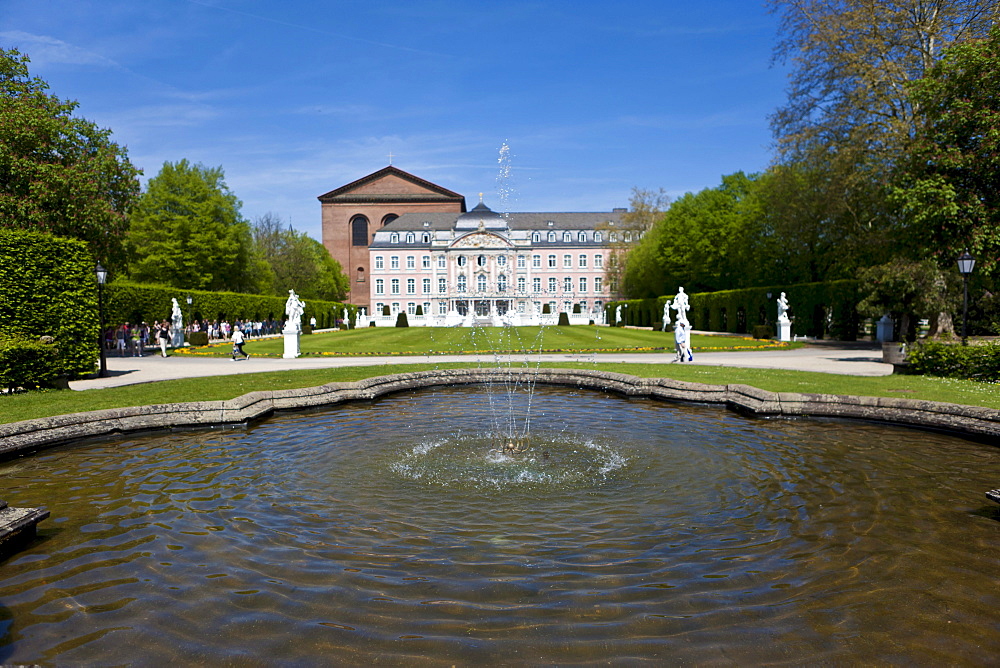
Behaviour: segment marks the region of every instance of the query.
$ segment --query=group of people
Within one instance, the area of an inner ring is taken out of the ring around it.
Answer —
[[[131,356],[142,357],[149,346],[159,346],[162,356],[167,357],[166,350],[171,338],[171,325],[167,319],[150,325],[144,321],[137,324],[126,323],[116,326],[111,326],[105,330],[104,339],[105,349],[109,351],[117,350],[120,357]]]
[[[231,323],[224,319],[220,321],[216,320],[194,321],[185,329],[189,332],[207,331],[210,340],[229,340],[237,329],[241,331],[245,338],[255,338],[280,333],[283,325],[281,321],[271,319],[261,320],[245,320],[237,319]]]

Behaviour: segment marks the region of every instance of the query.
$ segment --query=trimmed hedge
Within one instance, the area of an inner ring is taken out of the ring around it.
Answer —
[[[32,389],[54,385],[59,376],[59,368],[58,351],[55,345],[37,340],[31,340],[16,336],[8,338],[0,338],[0,387],[12,391],[19,389]]]
[[[94,260],[84,242],[35,232],[16,230],[0,230],[0,334],[6,338],[36,341],[43,336],[51,336],[55,342],[54,373],[70,378],[78,378],[94,372],[99,354],[98,296]],[[23,360],[32,367],[39,361],[27,361],[33,354],[25,350]],[[37,372],[26,369],[28,376],[37,377]],[[38,352],[43,358],[50,354]]]
[[[564,311],[560,311],[558,319],[558,326],[570,326],[569,315]]]
[[[185,326],[193,319],[206,320],[223,320],[248,319],[255,320],[284,320],[286,297],[224,292],[195,291],[156,285],[139,284],[126,281],[116,281],[106,287],[105,316],[107,324],[152,322],[170,318],[172,304],[171,299],[176,298],[182,310]],[[314,300],[303,300],[306,304],[302,320],[304,325],[314,316],[317,321],[317,328],[332,328],[343,315],[343,310],[347,308],[351,319],[355,317],[356,307],[338,302]],[[194,301],[188,306],[185,299],[190,295]]]
[[[842,340],[857,340],[861,320],[857,312],[859,282],[852,279],[827,282],[690,294],[688,318],[694,329],[745,334],[764,332],[758,326],[773,326],[777,319],[777,298],[784,291],[790,303],[793,335]],[[623,304],[623,319],[628,326],[650,327],[662,319],[663,305],[674,298],[670,295],[647,299],[610,302],[606,305],[607,321],[612,323],[616,307]]]
[[[908,373],[991,382],[1000,381],[1000,343],[988,343],[965,346],[955,343],[946,343],[928,340],[920,342],[909,347],[907,353]]]

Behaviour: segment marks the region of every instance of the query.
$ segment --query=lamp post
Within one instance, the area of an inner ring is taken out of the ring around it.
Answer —
[[[968,300],[968,277],[972,272],[976,262],[973,256],[966,250],[957,259],[958,267],[959,271],[963,278],[964,295],[963,302],[962,346],[967,345],[967,322]]]
[[[99,301],[99,324],[100,328],[99,337],[99,347],[100,365],[98,377],[104,378],[108,376],[105,350],[104,345],[104,339],[105,329],[103,309],[103,289],[107,276],[107,271],[103,266],[98,263],[95,268],[95,272],[98,285]]]

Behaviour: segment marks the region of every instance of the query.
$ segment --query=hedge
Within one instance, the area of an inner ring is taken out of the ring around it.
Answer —
[[[965,346],[958,344],[925,340],[910,346],[907,351],[908,373],[991,382],[1000,381],[1000,343],[987,343]]]
[[[286,297],[224,292],[197,291],[154,285],[133,283],[128,281],[116,281],[105,287],[105,321],[109,324],[152,322],[170,318],[172,304],[171,299],[176,298],[182,311],[185,325],[193,319],[202,320],[284,320]],[[302,320],[305,326],[315,316],[318,328],[333,328],[343,316],[344,308],[348,310],[349,320],[356,320],[356,307],[338,302],[314,300],[303,300],[306,304]],[[192,305],[187,306],[186,296],[192,296]]]
[[[793,335],[842,340],[857,340],[861,320],[857,312],[859,282],[852,279],[827,282],[800,284],[690,294],[688,318],[694,329],[745,334],[764,332],[758,326],[774,326],[777,318],[777,298],[784,291],[789,301]],[[673,295],[647,299],[610,302],[606,305],[607,321],[612,323],[617,306],[622,305],[622,315],[625,325],[660,328],[664,303],[672,301]],[[671,318],[675,318],[675,312],[671,310]]]
[[[55,343],[54,372],[69,378],[78,378],[94,372],[99,354],[98,296],[94,260],[84,242],[24,230],[0,230],[0,335],[10,339],[36,341],[43,336],[51,336]]]
[[[54,344],[36,340],[32,340],[18,336],[12,337],[0,337],[0,387],[10,391],[21,389],[31,389],[54,385],[60,374],[60,368],[58,358],[58,350]]]

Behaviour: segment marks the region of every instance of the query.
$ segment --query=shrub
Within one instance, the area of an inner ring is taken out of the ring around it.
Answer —
[[[376,327],[376,323],[374,320],[369,322],[369,327]]]
[[[542,314],[549,314],[551,313],[551,309],[549,303],[544,303],[542,309]]]
[[[186,336],[186,339],[189,344],[193,346],[206,346],[209,342],[208,331],[189,332]]]
[[[924,341],[909,347],[907,357],[910,373],[993,382],[1000,381],[1000,343],[989,343],[966,346],[935,341]]]
[[[7,338],[0,338],[0,387],[13,391],[20,388],[29,389],[54,385],[60,374],[57,349],[53,344],[21,337],[14,336]]]
[[[558,322],[558,326],[570,326],[569,316],[565,311],[559,312]]]
[[[398,327],[408,327],[408,321],[407,314],[405,311],[401,311],[397,314],[397,318],[395,326]]]
[[[575,303],[573,306],[573,314],[579,314],[582,312],[581,307],[579,303]]]
[[[755,325],[752,329],[752,335],[754,339],[764,340],[774,338],[775,334],[774,329],[771,325]]]
[[[390,316],[391,314],[391,310],[389,304],[384,304],[382,310],[382,315],[385,316]]]
[[[0,230],[0,325],[0,335],[35,342],[42,336],[50,336],[56,341],[56,375],[63,374],[70,378],[77,378],[95,372],[99,351],[98,295],[94,261],[85,243],[74,239],[66,239],[35,232],[16,230]]]
[[[302,331],[302,335],[310,335],[313,333],[313,329],[311,325],[305,324],[301,326]]]
[[[418,316],[422,316],[424,315],[422,307],[422,305],[418,305],[416,306],[415,315]]]

